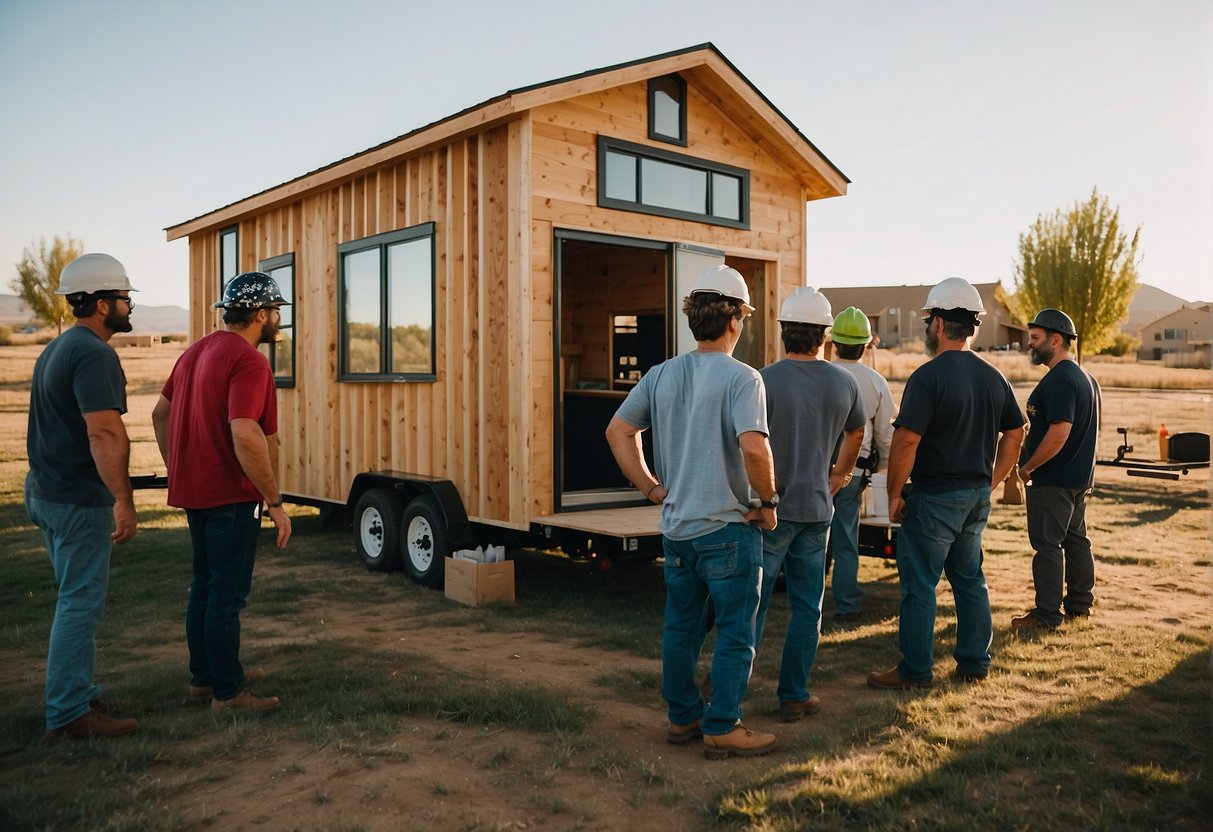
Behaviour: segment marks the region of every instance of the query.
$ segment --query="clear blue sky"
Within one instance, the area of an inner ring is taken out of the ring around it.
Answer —
[[[125,262],[145,304],[187,304],[187,244],[166,242],[162,229],[264,189],[514,88],[711,41],[853,181],[848,196],[810,205],[808,234],[809,282],[816,286],[931,283],[949,274],[1012,284],[1019,236],[1038,216],[1086,197],[1095,185],[1119,207],[1126,227],[1142,226],[1142,280],[1190,300],[1213,300],[1213,4],[1206,0],[1105,0],[770,2],[616,0],[595,4],[541,0],[429,2],[218,0],[203,2],[0,0],[0,291],[5,293],[24,245],[65,232]]]

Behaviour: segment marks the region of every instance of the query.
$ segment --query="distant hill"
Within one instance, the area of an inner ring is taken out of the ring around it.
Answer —
[[[1130,304],[1128,319],[1121,326],[1122,331],[1136,336],[1140,328],[1181,307],[1187,303],[1184,299],[1147,284],[1140,284]]]
[[[188,311],[178,306],[148,306],[137,304],[132,320],[134,333],[166,334],[187,333],[189,328]],[[32,315],[19,296],[0,294],[0,325],[20,327],[33,321]]]

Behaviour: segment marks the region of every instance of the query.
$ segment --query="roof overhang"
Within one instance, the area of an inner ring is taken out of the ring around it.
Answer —
[[[710,42],[689,48],[510,91],[448,117],[228,205],[165,229],[168,241],[229,224],[246,215],[293,200],[369,169],[507,122],[536,107],[672,73],[685,74],[721,110],[737,120],[803,184],[808,200],[844,195],[850,180],[826,157]]]

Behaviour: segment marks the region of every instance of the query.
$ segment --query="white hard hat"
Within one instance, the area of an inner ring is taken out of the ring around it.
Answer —
[[[833,318],[831,304],[825,296],[811,287],[801,287],[794,290],[782,304],[778,317],[779,322],[788,322],[814,324],[829,326],[833,324]]]
[[[750,304],[750,297],[748,288],[741,274],[736,270],[723,264],[719,264],[709,267],[703,271],[690,291],[692,295],[697,293],[704,292],[716,293],[742,302],[743,307],[751,314],[756,310]]]
[[[76,258],[64,267],[61,273],[57,294],[66,295],[114,290],[123,291],[139,291],[132,287],[124,267],[118,260],[109,255],[101,253],[89,253]]]
[[[933,309],[952,310],[956,309],[965,310],[980,315],[986,312],[979,293],[967,280],[959,277],[949,277],[936,284],[930,291],[922,310],[927,311]]]

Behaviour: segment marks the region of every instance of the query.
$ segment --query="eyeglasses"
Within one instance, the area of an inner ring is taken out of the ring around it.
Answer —
[[[103,298],[110,301],[121,300],[127,302],[129,311],[135,309],[135,303],[130,295],[125,296],[112,296]]]

